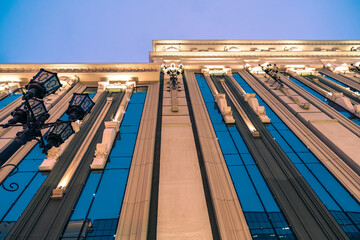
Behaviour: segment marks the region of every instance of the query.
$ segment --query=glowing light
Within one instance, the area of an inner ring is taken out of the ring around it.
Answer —
[[[336,73],[340,72],[344,73],[349,72],[349,68],[347,64],[346,63],[342,64],[342,65],[335,68],[334,71]]]
[[[251,126],[249,126],[250,131],[252,132],[256,131],[255,127]]]
[[[119,85],[113,84],[110,85],[109,86],[108,84],[107,89],[126,89],[127,88],[126,85],[122,84],[117,84]]]
[[[165,52],[176,52],[180,51],[180,48],[182,47],[178,46],[168,46],[170,47],[165,47],[163,48]]]
[[[225,51],[233,51],[231,52],[241,51],[241,49],[239,47],[235,46],[231,46],[229,47],[228,45],[226,48],[225,46]]]
[[[303,66],[305,67],[304,69],[300,68],[296,68],[292,67],[287,68],[287,70],[295,72],[299,75],[303,76],[310,75],[314,75],[315,71],[315,68],[311,68]]]
[[[69,175],[71,175],[68,171],[66,175],[64,175],[64,176],[58,185],[57,188],[61,189],[66,188],[66,187],[68,184],[71,176]]]
[[[296,46],[290,47],[288,46],[284,48],[284,51],[300,51],[303,50],[299,47],[294,47]]]
[[[260,66],[262,66],[262,67],[266,68],[269,64],[270,63],[266,62]]]
[[[210,66],[205,66],[205,68],[210,69],[222,69],[226,66],[222,65],[208,65]]]
[[[118,111],[115,116],[113,120],[115,122],[117,122],[121,114],[121,113],[125,113],[122,111]]]
[[[305,68],[305,65],[287,65],[284,67],[289,68]]]
[[[132,80],[133,76],[131,75],[121,75],[115,74],[117,75],[108,75],[107,77],[109,82],[110,81],[117,81],[121,82],[119,81],[123,82],[127,81]]]

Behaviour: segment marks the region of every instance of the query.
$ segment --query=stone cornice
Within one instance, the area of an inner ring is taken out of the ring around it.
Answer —
[[[37,72],[41,68],[46,68],[47,70],[52,71],[59,73],[97,73],[112,72],[110,73],[117,72],[159,72],[160,68],[158,64],[0,64],[0,73],[28,73]]]
[[[317,51],[319,52],[311,51],[299,51],[301,52],[283,51],[279,52],[275,51],[246,51],[242,52],[150,52],[150,59],[159,58],[254,58],[252,57],[261,58],[274,58],[283,57],[287,58],[291,57],[296,58],[330,58],[349,57],[353,58],[356,57],[360,57],[360,52],[356,51]]]
[[[360,40],[153,40],[153,46],[164,45],[221,45],[360,45]]]

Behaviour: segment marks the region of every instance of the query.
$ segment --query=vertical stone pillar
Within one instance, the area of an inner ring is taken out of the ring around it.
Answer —
[[[203,187],[197,153],[184,90],[182,78],[179,76],[180,85],[182,91],[177,92],[178,108],[177,112],[172,111],[171,96],[171,92],[167,92],[167,84],[169,77],[165,74],[163,101],[162,131],[161,140],[160,171],[158,209],[157,239],[212,239],[212,235],[206,202]]]

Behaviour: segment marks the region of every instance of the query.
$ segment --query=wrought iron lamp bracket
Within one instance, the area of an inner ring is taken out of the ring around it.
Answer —
[[[12,166],[14,170],[3,180],[0,184],[3,188],[5,190],[10,192],[14,192],[18,190],[20,185],[15,182],[10,183],[8,188],[5,183],[7,179],[11,176],[12,176],[18,172],[19,170],[18,166],[14,164],[6,164],[1,166],[0,165],[0,170],[6,167]]]

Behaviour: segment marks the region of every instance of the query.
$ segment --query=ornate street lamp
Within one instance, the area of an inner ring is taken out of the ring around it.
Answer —
[[[37,98],[41,99],[45,96],[49,94],[53,94],[58,89],[62,86],[56,73],[51,72],[43,69],[40,69],[40,70],[29,83],[24,87],[27,89],[27,93],[23,97],[27,99],[33,98]]]
[[[14,110],[11,115],[13,116],[4,127],[7,127],[11,125],[9,124],[15,124],[17,123],[26,124],[28,120],[33,121],[41,118],[46,120],[49,116],[46,109],[44,102],[36,99],[29,99],[28,102],[25,101],[22,105]],[[30,113],[30,109],[33,113],[33,115],[28,114]],[[33,119],[27,119],[32,116],[35,118]],[[28,106],[27,103],[30,105],[30,108]]]
[[[350,63],[349,70],[355,73],[356,74],[360,74],[360,65],[358,64],[351,64]]]
[[[80,94],[74,93],[73,97],[69,103],[69,107],[66,113],[69,115],[69,120],[72,121],[78,120],[82,120],[85,115],[88,114],[94,105],[94,102],[93,102],[88,94]]]
[[[59,121],[59,124],[54,126],[50,128],[50,131],[45,138],[46,138],[47,144],[45,145],[45,149],[48,150],[52,148],[53,146],[58,147],[67,139],[73,134],[75,133],[75,132],[70,122],[65,122]]]
[[[61,87],[61,85],[56,73],[41,69],[26,86],[27,93],[22,92],[24,101],[21,106],[15,109],[12,114],[12,119],[9,120],[7,124],[0,125],[2,127],[6,128],[10,126],[22,126],[24,130],[16,134],[16,137],[8,147],[0,153],[0,169],[8,166],[12,166],[16,168],[8,177],[13,175],[17,170],[17,166],[10,164],[3,165],[21,146],[34,139],[39,142],[39,147],[43,149],[43,153],[47,154],[47,151],[54,146],[58,147],[75,132],[74,131],[70,123],[78,120],[82,120],[86,114],[88,114],[94,105],[94,103],[91,99],[88,94],[79,94],[75,93],[66,112],[69,116],[69,120],[65,121],[57,120],[56,122],[46,123],[45,122],[50,116],[43,102],[40,100],[47,95],[51,94]],[[16,191],[19,186],[15,183],[10,183],[10,190],[4,186],[5,179],[1,184],[5,190],[12,191]],[[46,137],[47,145],[40,130],[50,128],[50,130]]]
[[[259,65],[265,73],[269,75],[273,80],[274,78],[274,82],[275,83],[271,84],[271,88],[274,84],[278,83],[278,87],[276,89],[283,87],[283,83],[280,77],[277,75],[278,71],[279,68],[275,65],[277,64],[271,65],[273,64],[269,64],[265,67]],[[270,78],[266,81],[267,82]]]
[[[171,67],[167,67],[164,63],[161,67],[161,68],[164,73],[169,75],[170,77],[169,87],[169,91],[174,90],[179,90],[180,86],[178,86],[179,82],[177,80],[177,76],[181,74],[183,70],[183,66],[181,63],[177,68],[173,62],[170,66]]]

